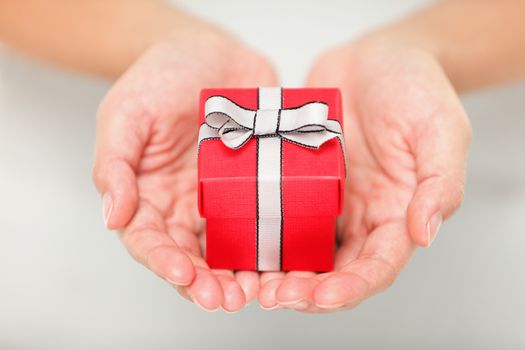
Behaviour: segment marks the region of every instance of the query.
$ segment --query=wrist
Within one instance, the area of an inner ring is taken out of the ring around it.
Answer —
[[[105,39],[112,52],[116,53],[108,63],[104,75],[114,77],[120,76],[127,68],[146,52],[158,47],[170,48],[179,55],[189,48],[195,48],[206,45],[210,53],[220,50],[226,51],[226,47],[233,46],[238,43],[225,32],[209,23],[165,3],[156,1],[138,2],[124,13],[119,16],[120,22],[115,24],[117,31],[112,33]]]
[[[408,30],[401,25],[395,25],[393,26],[384,28],[371,32],[356,40],[353,44],[356,50],[367,51],[386,51],[399,50],[413,52],[417,52],[431,56],[442,65],[444,64],[439,47],[433,40],[425,35]]]
[[[402,23],[371,32],[360,38],[351,44],[352,50],[358,54],[368,57],[389,55],[414,58],[418,57],[423,60],[428,61],[432,61],[442,69],[447,77],[456,88],[460,85],[457,81],[454,66],[452,60],[444,52],[438,38],[413,28],[402,22]]]

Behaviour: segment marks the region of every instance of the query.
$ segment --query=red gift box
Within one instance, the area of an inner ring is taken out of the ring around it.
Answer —
[[[332,88],[303,88],[299,89],[263,88],[246,89],[205,89],[201,92],[198,167],[199,212],[206,220],[206,258],[210,267],[219,269],[273,271],[284,270],[329,271],[333,269],[336,224],[336,218],[342,211],[345,171],[342,131],[342,111],[340,90]]]

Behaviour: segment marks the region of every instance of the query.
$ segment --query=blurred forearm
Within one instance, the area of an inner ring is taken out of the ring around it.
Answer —
[[[112,78],[120,74],[150,45],[169,36],[184,35],[194,29],[194,19],[169,5],[157,0],[0,0],[0,40],[15,49],[33,56],[73,69],[101,75]]]
[[[378,32],[371,34],[374,40],[389,42],[395,41],[412,46],[421,47],[432,52],[440,61],[456,89],[460,91],[464,91],[515,79],[525,75],[525,0],[451,0],[438,3]]]

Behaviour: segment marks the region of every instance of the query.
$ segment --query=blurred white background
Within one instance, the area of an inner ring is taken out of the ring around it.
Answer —
[[[444,225],[437,240],[430,250],[420,250],[392,288],[366,302],[355,310],[331,315],[305,315],[287,311],[265,312],[254,303],[238,314],[206,313],[178,296],[175,290],[131,259],[113,234],[103,228],[100,200],[91,184],[90,176],[96,107],[109,86],[106,82],[61,72],[6,52],[0,52],[0,350],[33,349],[128,349],[269,348],[439,349],[443,348],[478,349],[525,349],[525,82],[477,93],[462,98],[475,128],[465,203],[456,216]],[[259,1],[187,1],[181,5],[229,28],[251,44],[262,49],[278,66],[285,86],[300,85],[309,65],[322,49],[355,37],[364,31],[425,5],[427,1]]]

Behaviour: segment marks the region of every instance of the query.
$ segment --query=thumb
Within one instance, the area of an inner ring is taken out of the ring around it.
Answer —
[[[97,121],[97,135],[95,147],[95,157],[93,171],[93,180],[97,189],[103,198],[103,212],[105,224],[108,229],[119,229],[124,227],[134,215],[138,205],[138,194],[137,181],[135,172],[139,164],[141,155],[148,139],[149,119],[140,117],[139,108],[132,102],[116,103],[107,97],[100,106]]]
[[[446,115],[436,115],[421,125],[420,130],[416,130],[415,142],[411,146],[416,159],[417,177],[417,187],[414,195],[408,207],[408,230],[414,242],[422,247],[429,247],[436,236],[443,220],[453,214],[459,207],[463,199],[464,188],[468,150],[470,144],[471,132],[469,121],[458,100],[457,106],[454,110]]]

